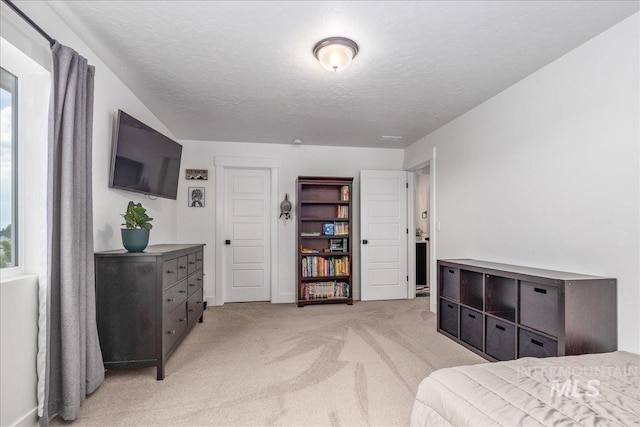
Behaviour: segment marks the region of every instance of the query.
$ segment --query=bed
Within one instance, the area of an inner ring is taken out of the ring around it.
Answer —
[[[411,416],[412,426],[584,426],[640,426],[640,354],[619,351],[611,353],[545,358],[523,358],[516,360],[442,369],[434,372],[422,381],[418,389]]]

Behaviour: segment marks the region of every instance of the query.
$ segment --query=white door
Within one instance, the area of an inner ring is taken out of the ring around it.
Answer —
[[[360,233],[361,267],[361,300],[408,299],[407,252],[407,177],[405,171],[361,171],[360,176],[360,219],[361,229]]]
[[[224,236],[218,236],[226,241],[223,247],[224,288],[225,302],[269,301],[271,292],[270,273],[270,213],[269,207],[270,195],[270,171],[262,169],[241,169],[225,168],[224,221]]]

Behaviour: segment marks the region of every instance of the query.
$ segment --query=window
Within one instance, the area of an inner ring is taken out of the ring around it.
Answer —
[[[18,161],[17,156],[17,123],[18,81],[17,77],[0,67],[0,177],[0,268],[14,267],[18,265],[17,248],[18,242],[16,238],[18,226],[17,221],[17,195],[18,191],[17,172]]]
[[[46,263],[45,251],[41,249],[46,248],[46,197],[47,143],[49,91],[51,82],[50,73],[30,57],[11,44],[5,38],[0,37],[0,137],[0,285],[23,275],[39,274]]]

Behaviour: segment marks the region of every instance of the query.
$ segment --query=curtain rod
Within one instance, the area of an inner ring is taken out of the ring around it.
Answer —
[[[55,43],[55,39],[50,36],[39,26],[32,20],[23,12],[10,0],[1,0],[25,21],[41,35],[48,41],[51,47]]]

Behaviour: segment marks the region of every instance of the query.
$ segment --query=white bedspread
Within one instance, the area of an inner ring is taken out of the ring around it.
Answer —
[[[438,370],[423,380],[418,389],[411,417],[411,426],[581,426],[640,426],[640,355],[626,352],[611,353],[538,359],[526,358],[510,361],[449,368]]]

